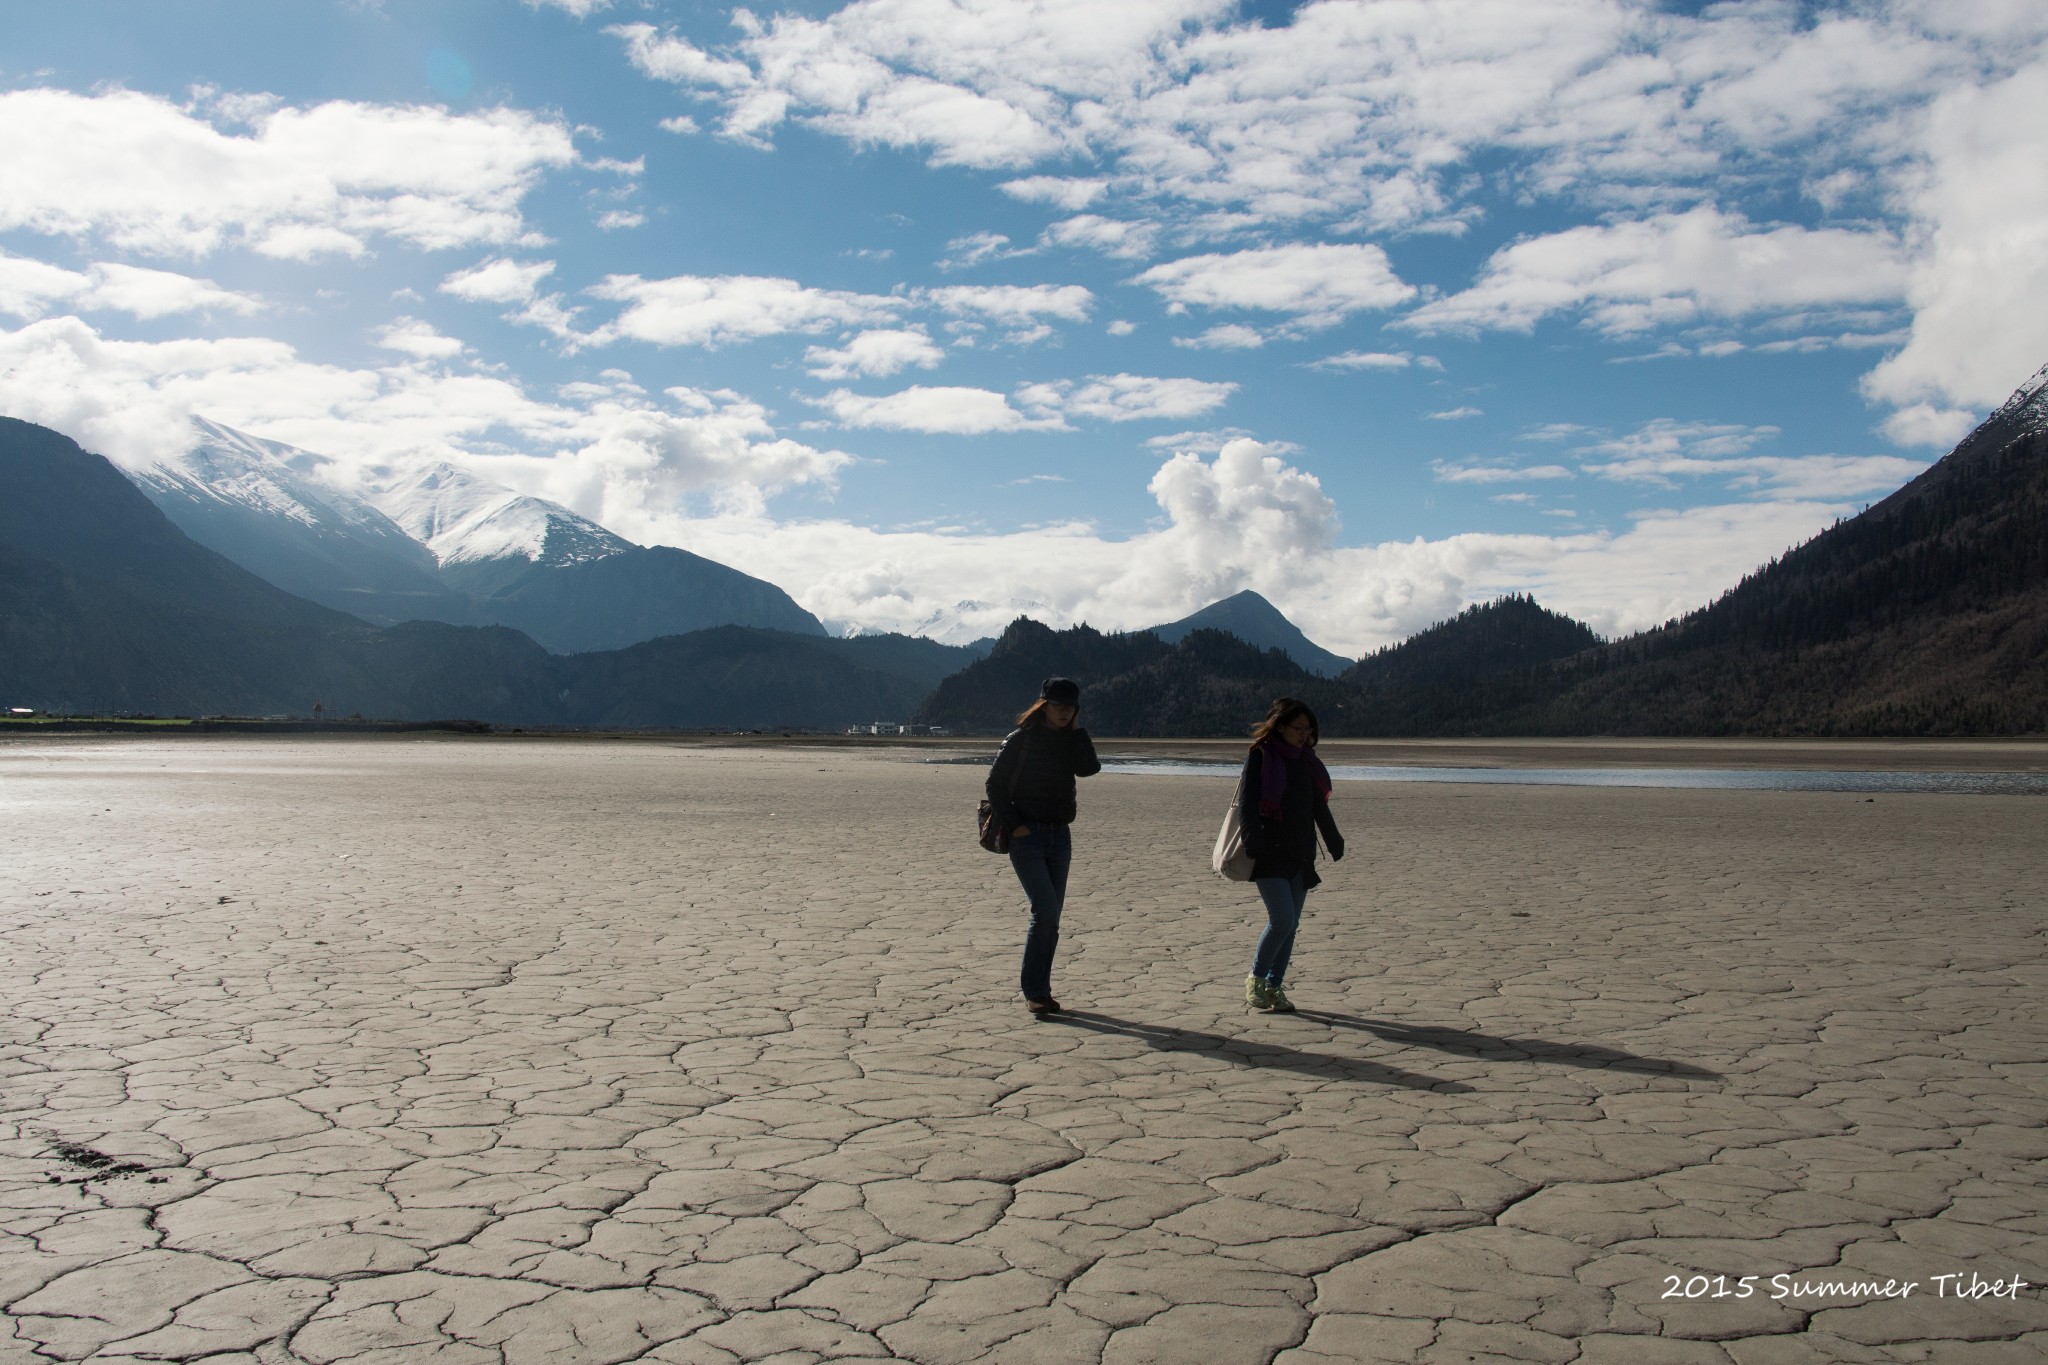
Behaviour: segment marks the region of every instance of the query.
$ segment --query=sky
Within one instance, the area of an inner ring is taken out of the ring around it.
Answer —
[[[449,461],[592,518],[636,543],[677,545],[777,583],[836,629],[897,629],[962,643],[1021,615],[1138,629],[1254,588],[1325,646],[1355,656],[1506,592],[1525,592],[1614,636],[1706,604],[1759,564],[1906,483],[2048,361],[2048,7],[2031,0],[1688,4],[1601,0],[804,0],[752,9],[683,0],[183,0],[174,6],[75,0],[0,8],[0,413],[45,423],[130,466],[180,449],[194,415],[330,456],[334,478],[370,487],[424,461]]]

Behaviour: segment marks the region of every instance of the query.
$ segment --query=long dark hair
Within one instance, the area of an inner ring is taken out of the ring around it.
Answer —
[[[1045,698],[1041,697],[1018,716],[1016,722],[1017,728],[1032,728],[1049,725],[1043,714],[1047,708],[1055,703]],[[1078,704],[1074,703],[1077,722],[1079,710]]]
[[[1253,728],[1250,747],[1255,748],[1278,736],[1278,732],[1300,717],[1305,716],[1310,723],[1310,735],[1304,747],[1313,747],[1318,743],[1320,736],[1319,723],[1312,708],[1302,700],[1282,696],[1273,701],[1265,717]]]

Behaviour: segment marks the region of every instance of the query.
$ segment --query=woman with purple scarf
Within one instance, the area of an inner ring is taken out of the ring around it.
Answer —
[[[1254,859],[1252,877],[1268,912],[1268,924],[1258,943],[1246,987],[1246,1006],[1261,1012],[1294,1012],[1283,987],[1307,893],[1321,881],[1314,867],[1318,829],[1333,861],[1343,858],[1344,842],[1328,807],[1331,777],[1315,751],[1320,729],[1312,708],[1298,700],[1282,696],[1274,701],[1264,719],[1254,729],[1240,789],[1240,810],[1246,850]]]

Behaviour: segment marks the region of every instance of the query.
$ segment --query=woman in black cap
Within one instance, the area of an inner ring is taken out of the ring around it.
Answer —
[[[1040,698],[1018,717],[1017,727],[1006,738],[987,779],[986,792],[997,827],[1010,830],[1009,858],[1029,901],[1031,919],[1024,949],[1020,982],[1027,1007],[1033,1014],[1056,1013],[1061,1007],[1052,996],[1050,980],[1071,858],[1070,825],[1077,812],[1075,779],[1094,775],[1102,768],[1087,731],[1077,725],[1080,688],[1072,680],[1057,677],[1043,680]]]

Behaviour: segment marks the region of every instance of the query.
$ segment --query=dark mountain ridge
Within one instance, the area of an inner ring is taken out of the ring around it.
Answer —
[[[1328,735],[2010,735],[2048,733],[2048,368],[1940,461],[1889,497],[1762,566],[1714,602],[1653,630],[1602,645],[1583,625],[1517,597],[1471,608],[1325,683],[1239,642],[1187,636],[1180,646],[1107,649],[1093,633],[1055,632],[1025,619],[1011,625],[989,663],[948,680],[919,713],[970,729],[1002,729],[1045,673],[1066,672],[1089,685],[1083,708],[1103,734],[1239,734],[1283,691],[1312,701]]]
[[[675,726],[830,726],[909,713],[950,647],[881,636],[855,642],[744,627],[724,627],[657,639],[619,650],[556,657],[515,629],[413,621],[385,628],[291,595],[189,539],[115,467],[47,428],[0,417],[0,623],[0,702],[43,709],[170,714],[306,714],[317,701],[329,712],[398,719],[469,717],[511,724]]]
[[[1383,648],[1357,662],[1340,675],[1344,682],[1363,688],[1423,687],[1463,682],[1566,657],[1601,644],[1599,637],[1585,624],[1539,605],[1527,595],[1511,595],[1467,608],[1455,617],[1427,628],[1402,643]]]
[[[1149,632],[1170,644],[1178,643],[1193,630],[1222,631],[1260,649],[1277,648],[1308,673],[1335,678],[1353,662],[1314,643],[1278,609],[1256,591],[1245,590],[1215,602],[1178,621],[1148,628]]]

